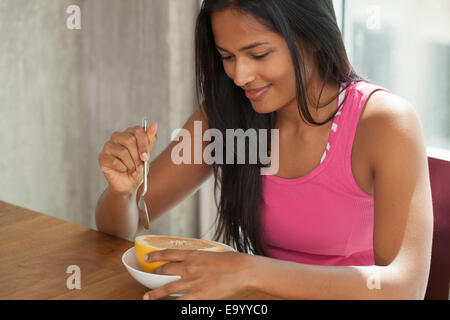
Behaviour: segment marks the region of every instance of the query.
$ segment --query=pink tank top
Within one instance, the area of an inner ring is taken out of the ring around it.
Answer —
[[[353,176],[351,166],[351,154],[355,133],[362,110],[371,94],[379,90],[389,91],[384,88],[363,81],[352,84],[339,95],[337,107],[344,101],[340,110],[335,116],[329,136],[328,143],[319,165],[305,176],[292,179],[287,179],[272,175],[262,175],[263,204],[262,209],[262,225],[268,257],[316,265],[374,265],[373,239],[374,219],[374,202],[373,195],[368,194],[358,186]],[[346,87],[342,83],[340,88]]]

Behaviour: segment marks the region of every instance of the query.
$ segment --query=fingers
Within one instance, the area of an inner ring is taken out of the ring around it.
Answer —
[[[153,271],[152,273],[156,274],[165,275],[177,275],[181,276],[181,274],[183,271],[183,264],[180,262],[169,262],[171,263],[166,263],[161,266]]]
[[[133,158],[128,148],[122,145],[108,140],[105,144],[104,149],[105,151],[103,155],[103,159],[106,163],[107,166],[120,172],[128,171],[130,175],[131,174],[136,171],[136,163]],[[123,166],[125,166],[127,170],[123,171]],[[117,161],[118,159],[122,164],[122,165]]]
[[[144,161],[148,161],[150,157],[150,153],[156,141],[157,123],[154,123],[149,127],[147,133],[142,127],[138,126],[129,128],[123,132],[114,132],[109,141],[105,143],[102,153],[99,156],[99,161],[102,160],[102,165],[108,162],[108,166],[124,173],[124,165],[131,174],[135,172],[139,173],[143,172],[144,166]],[[121,161],[122,165],[117,162],[117,160]]]
[[[176,300],[205,300],[205,298],[203,298],[197,294],[193,293],[187,293],[175,299]],[[208,300],[210,299],[209,297]]]
[[[140,161],[148,161],[150,157],[150,153],[156,140],[157,123],[153,123],[148,129],[146,133],[144,128],[137,126],[127,129],[126,132],[133,134],[136,138],[137,146],[137,150],[139,157]]]
[[[151,151],[156,141],[157,137],[157,131],[158,125],[157,123],[153,123],[148,129],[148,131],[146,132],[148,140],[149,140],[149,145],[150,151]]]
[[[180,262],[185,260],[186,255],[192,253],[192,250],[188,250],[168,249],[164,249],[166,250],[153,251],[144,256],[144,260],[147,262],[165,261]]]
[[[98,159],[101,169],[103,170],[106,168],[114,170],[122,173],[126,173],[129,170],[122,160],[110,154],[105,153],[101,152],[103,153],[100,153]]]
[[[150,142],[148,138],[144,129],[145,128],[143,128],[139,126],[135,126],[135,127],[128,128],[125,132],[131,135],[135,138],[135,142],[133,145],[134,150],[135,148],[135,152],[134,156],[136,156],[136,160],[140,160],[140,162],[143,162],[148,160],[149,158],[150,150],[149,146]]]
[[[136,171],[143,163],[140,159],[137,146],[137,138],[132,132],[126,131],[118,134],[113,134],[111,141],[117,145],[124,147],[129,154],[134,165],[132,167],[132,172]],[[123,156],[125,157],[126,152],[122,150]]]
[[[143,299],[146,300],[154,300],[163,298],[168,296],[172,294],[178,293],[188,289],[188,283],[182,280],[178,280],[169,283],[161,287],[148,292],[144,295]]]

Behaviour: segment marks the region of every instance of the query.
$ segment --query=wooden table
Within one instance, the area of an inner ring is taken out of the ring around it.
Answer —
[[[132,242],[97,231],[47,215],[26,209],[0,201],[0,299],[77,299],[81,300],[92,299],[98,300],[107,299],[136,299],[141,300],[145,292],[149,290],[134,280],[123,265],[121,259],[122,254],[129,248],[133,246]],[[65,272],[70,265],[79,265],[81,277],[81,289],[67,289],[67,279],[73,275]],[[259,292],[246,292],[234,296],[229,299],[265,300],[273,298]]]

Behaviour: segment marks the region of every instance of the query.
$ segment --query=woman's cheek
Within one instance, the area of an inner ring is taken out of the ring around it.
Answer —
[[[223,63],[224,70],[227,76],[232,80],[233,80],[232,74],[230,72],[230,68],[226,65],[228,64]]]

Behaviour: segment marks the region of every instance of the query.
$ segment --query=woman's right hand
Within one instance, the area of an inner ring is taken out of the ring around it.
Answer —
[[[108,182],[110,187],[116,192],[128,195],[132,194],[142,183],[144,176],[144,162],[150,158],[150,154],[157,138],[157,123],[153,123],[146,132],[141,126],[130,127],[123,132],[114,132],[109,140],[105,143],[103,148],[98,157],[99,164],[104,175]]]

